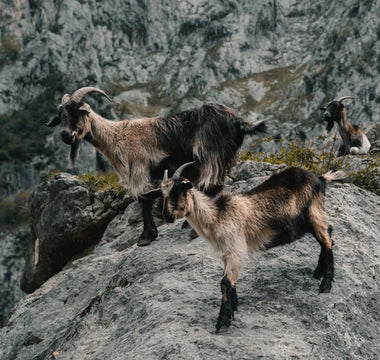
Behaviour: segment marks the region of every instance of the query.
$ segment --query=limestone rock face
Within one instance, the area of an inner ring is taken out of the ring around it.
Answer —
[[[365,132],[366,135],[371,144],[371,147],[370,151],[374,153],[380,153],[380,122],[377,122],[369,127]]]
[[[0,332],[0,359],[106,359],[110,357],[114,359],[251,359],[255,358],[284,359],[294,358],[375,359],[380,351],[378,339],[380,316],[378,301],[380,294],[379,259],[380,197],[349,184],[335,184],[328,187],[326,198],[326,207],[333,230],[335,267],[336,275],[330,294],[318,294],[319,282],[312,275],[319,257],[319,246],[312,236],[306,236],[293,244],[258,253],[246,261],[237,284],[240,305],[228,334],[215,335],[214,330],[220,303],[220,282],[223,272],[222,265],[202,238],[191,239],[190,228],[181,229],[183,220],[171,224],[158,224],[159,238],[143,249],[134,245],[142,227],[136,216],[136,203],[132,202],[110,222],[92,253],[71,262],[32,293],[22,298],[12,311]],[[68,231],[55,213],[59,211],[75,224],[75,219],[64,205],[69,206],[74,214],[83,213],[81,219],[92,218],[82,208],[95,207],[80,183],[65,176],[43,187],[40,195],[35,194],[32,202],[33,209],[41,209],[34,221],[34,228],[39,230],[41,243],[48,240],[40,235],[44,232]],[[234,169],[235,178],[226,187],[233,191],[243,189],[275,171],[277,167],[260,163],[247,162]],[[45,200],[44,190],[56,188],[57,208]],[[52,224],[52,230],[43,228],[43,224]],[[40,254],[40,262],[48,254]],[[39,208],[33,204],[47,204]]]
[[[380,9],[376,1],[341,0],[332,2],[328,0],[307,1],[295,0],[239,1],[201,0],[167,1],[130,0],[124,1],[67,0],[63,3],[51,0],[39,1],[2,1],[0,11],[1,34],[0,57],[0,115],[17,117],[20,112],[30,111],[33,118],[38,118],[41,126],[55,115],[62,96],[84,86],[98,86],[113,97],[114,102],[109,104],[93,95],[85,98],[96,111],[113,120],[136,116],[153,116],[186,109],[207,101],[221,102],[234,108],[243,116],[252,121],[265,119],[270,127],[269,135],[280,137],[285,142],[304,137],[318,143],[318,135],[326,135],[319,106],[338,96],[353,95],[356,99],[345,103],[349,118],[356,125],[368,127],[380,118],[379,95],[379,41],[378,21]],[[51,131],[45,144],[56,151],[53,158],[49,157],[34,163],[24,162],[28,173],[38,173],[46,168],[66,169],[68,149],[63,145],[56,131]],[[88,170],[96,169],[96,158],[88,147],[82,151],[84,158],[77,164]],[[26,172],[21,167],[5,166],[4,171],[10,168],[16,173],[7,176],[10,180],[9,191],[17,186],[17,180]],[[28,176],[30,183],[22,186],[38,184],[38,177]],[[0,165],[0,177],[5,175]]]
[[[20,280],[24,267],[23,251],[30,238],[30,232],[25,227],[13,233],[0,233],[0,327],[12,308],[25,294],[20,288]]]

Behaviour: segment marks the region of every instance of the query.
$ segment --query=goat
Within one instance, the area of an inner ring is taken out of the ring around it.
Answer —
[[[352,99],[355,97],[349,96],[345,96],[338,99],[333,100],[326,105],[326,107],[319,108],[324,111],[324,119],[327,123],[326,131],[330,132],[333,127],[335,122],[337,123],[339,132],[343,142],[338,151],[338,156],[341,156],[349,154],[358,155],[363,154],[367,154],[371,146],[370,142],[360,127],[351,124],[348,120],[344,105],[343,105],[342,101],[346,99]]]
[[[306,233],[311,233],[317,240],[321,247],[318,264],[314,272],[314,277],[318,279],[323,278],[319,287],[319,292],[326,293],[330,291],[334,275],[334,267],[331,235],[332,229],[327,223],[324,207],[324,196],[327,182],[344,179],[346,175],[342,171],[330,172],[318,177],[312,172],[296,167],[290,167],[274,175],[259,185],[248,191],[238,193],[220,192],[216,197],[212,198],[195,189],[190,181],[180,176],[181,172],[193,162],[182,165],[174,174],[172,178],[168,178],[168,172],[165,171],[161,187],[142,195],[147,198],[163,197],[163,216],[166,221],[173,222],[178,218],[185,217],[199,235],[208,241],[219,255],[224,265],[224,275],[221,281],[222,300],[216,327],[216,333],[228,331],[234,312],[239,304],[236,289],[236,284],[245,254],[263,248],[269,248],[292,242],[300,238]]]
[[[93,111],[88,104],[81,101],[85,95],[91,93],[99,93],[111,101],[106,93],[96,87],[84,87],[77,90],[71,95],[65,93],[59,106],[58,115],[44,125],[51,127],[61,124],[61,136],[64,143],[71,145],[70,158],[73,164],[78,156],[82,139],[87,140],[103,154],[114,168],[120,179],[122,184],[129,187],[130,192],[142,203],[144,227],[138,241],[139,246],[147,245],[157,237],[157,229],[152,216],[152,201],[141,198],[140,194],[154,188],[153,182],[161,179],[165,168],[174,170],[185,161],[196,160],[197,168],[189,171],[187,175],[197,187],[210,193],[216,193],[222,189],[225,175],[235,163],[237,152],[244,139],[245,135],[265,131],[264,122],[254,125],[244,120],[228,107],[217,103],[206,104],[198,108],[171,115],[151,118],[140,118],[116,122],[105,119]]]

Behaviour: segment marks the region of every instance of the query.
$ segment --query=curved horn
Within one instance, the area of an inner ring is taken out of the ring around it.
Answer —
[[[341,97],[335,100],[335,101],[340,102],[341,102],[346,99],[353,99],[356,97],[350,96],[345,96]]]
[[[187,167],[195,163],[195,161],[191,161],[193,162],[189,162],[182,165],[177,169],[173,175],[174,180],[175,179],[179,179],[180,176],[183,170]]]
[[[168,180],[168,171],[167,168],[164,172],[164,174],[162,184],[167,184]]]
[[[75,102],[79,103],[86,94],[93,92],[99,93],[106,97],[110,102],[112,102],[111,98],[103,91],[95,87],[82,87],[74,92],[71,96],[71,100]]]

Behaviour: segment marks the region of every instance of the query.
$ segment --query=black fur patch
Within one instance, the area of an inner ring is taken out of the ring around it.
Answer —
[[[318,179],[312,172],[296,167],[289,167],[279,173],[273,175],[268,179],[261,184],[252,189],[247,192],[247,194],[251,194],[258,193],[271,189],[278,189],[282,187],[293,191],[304,186],[311,181],[316,184]]]
[[[231,194],[227,193],[223,193],[225,194],[220,194],[219,196],[215,198],[214,202],[220,212],[223,212],[228,208],[230,200],[231,200]]]
[[[324,196],[325,195],[327,187],[327,184],[325,179],[321,176],[317,178],[320,181],[316,181],[314,185],[314,194],[321,192]]]
[[[237,301],[236,290],[233,296],[233,290],[230,282],[226,275],[224,276],[221,282],[222,301],[216,326],[216,333],[227,331],[230,326],[233,315],[233,302],[237,308]],[[236,299],[232,299],[236,296]]]
[[[70,159],[73,164],[74,164],[77,159],[78,158],[81,146],[81,142],[82,141],[78,140],[71,144],[70,155]]]
[[[267,249],[285,244],[290,243],[302,237],[306,233],[313,233],[314,231],[309,221],[308,205],[306,206],[300,214],[294,218],[289,219],[287,218],[278,218],[270,222],[270,228],[279,232],[278,236],[275,237],[270,243],[265,246]]]
[[[183,163],[195,160],[196,162],[195,166],[185,169],[183,176],[189,179],[196,185],[200,180],[199,165],[208,163],[217,164],[213,170],[219,183],[211,184],[211,187],[217,186],[223,183],[225,174],[234,164],[236,158],[236,154],[243,141],[245,134],[241,126],[243,121],[239,116],[226,106],[219,104],[207,104],[200,107],[164,117],[158,118],[154,125],[158,140],[161,148],[166,151],[169,155],[157,168],[152,170],[152,176],[161,178],[164,169],[169,169],[169,176]],[[199,148],[194,149],[195,141]]]
[[[351,147],[361,147],[362,145],[362,144],[361,140],[357,139],[353,139],[350,144]]]

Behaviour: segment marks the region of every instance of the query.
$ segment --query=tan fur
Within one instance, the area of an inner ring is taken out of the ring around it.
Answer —
[[[347,115],[346,111],[343,107],[341,114],[340,120],[338,123],[338,129],[341,136],[343,142],[348,149],[350,154],[358,155],[362,154],[366,154],[370,149],[371,145],[364,133],[362,129],[360,128],[355,129],[349,121]],[[355,141],[359,141],[362,145],[358,147],[352,147],[351,144]]]
[[[334,181],[340,180],[344,180],[346,179],[348,175],[342,170],[341,170],[333,172],[334,171],[330,171],[322,175],[322,176],[328,183]]]
[[[326,246],[330,251],[332,248],[332,241],[328,234],[328,224],[326,218],[326,214],[324,210],[323,202],[323,198],[320,193],[316,198],[314,198],[310,206],[309,211],[310,221],[313,226],[315,230],[318,241]]]
[[[161,190],[164,200],[167,204],[169,212],[177,219],[185,216],[197,233],[211,244],[220,257],[225,267],[225,274],[234,286],[238,278],[243,261],[249,252],[257,251],[267,245],[280,233],[271,228],[271,220],[280,219],[291,219],[296,217],[304,207],[309,207],[310,213],[310,220],[317,233],[318,241],[324,244],[331,250],[332,243],[327,231],[328,227],[326,216],[323,206],[324,197],[322,193],[315,194],[311,186],[312,180],[304,186],[293,190],[285,188],[272,188],[252,194],[239,194],[223,193],[227,209],[220,210],[215,204],[214,200],[208,197],[201,192],[193,188],[186,192],[186,196],[182,194],[177,200],[176,210],[170,202],[170,195],[174,183],[173,179],[169,179],[167,184],[161,186]],[[329,172],[323,175],[327,183],[345,177],[345,173],[340,171],[333,173]],[[282,203],[277,202],[282,198],[287,199]]]
[[[86,117],[86,129],[90,129],[89,131],[93,139],[92,141],[95,147],[106,157],[120,177],[122,183],[130,188],[131,193],[136,197],[143,192],[151,189],[151,180],[149,174],[149,169],[151,164],[156,165],[167,156],[158,146],[151,127],[154,118],[145,118],[116,122],[107,120],[92,111]]]

